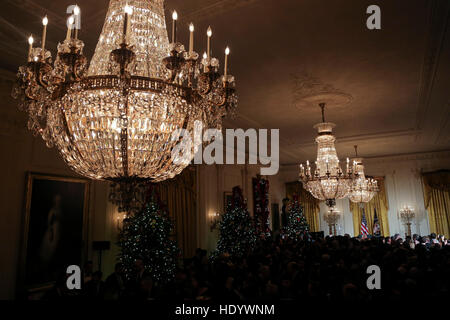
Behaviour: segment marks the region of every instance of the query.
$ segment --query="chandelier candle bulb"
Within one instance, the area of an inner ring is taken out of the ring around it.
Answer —
[[[124,12],[125,10],[124,23],[123,37],[124,36],[123,42],[126,44],[127,44],[129,36],[130,23],[131,19],[132,11],[133,13],[131,6],[129,6],[128,3],[125,7]]]
[[[212,30],[210,26],[209,26],[207,30],[207,58],[210,58],[211,54],[211,44]]]
[[[192,22],[189,27],[190,33],[189,50],[189,52],[191,55],[194,50],[194,29],[195,31],[194,26]]]
[[[72,32],[72,26],[74,23],[74,17],[72,16],[68,18],[68,22],[67,23],[68,27],[67,29],[66,40],[69,41],[70,41]]]
[[[173,21],[172,26],[172,42],[175,43],[176,43],[177,39],[176,40],[177,34],[177,23],[178,15],[176,11],[173,11],[172,18]]]
[[[47,30],[48,20],[47,16],[45,16],[42,21],[43,26],[42,43],[42,50],[44,50],[45,49],[46,39]],[[42,53],[43,55],[45,54],[43,53]]]
[[[80,8],[76,5],[74,9],[74,14],[77,18],[76,17],[75,22],[79,21],[79,17],[81,13],[81,12]],[[75,32],[74,38],[77,39],[78,39],[78,26],[79,25],[75,24],[74,28],[75,30],[74,34]]]
[[[205,52],[204,51],[203,58],[205,61],[208,57],[207,53]],[[204,68],[204,72],[206,73],[207,72],[207,68],[205,63]]]
[[[30,37],[28,39],[29,48],[28,53],[28,62],[31,62],[32,60],[32,51],[33,47],[34,39],[32,35],[30,35]]]
[[[225,51],[225,55],[224,70],[224,75],[225,81],[228,74],[228,57],[230,53],[230,50],[228,46]]]

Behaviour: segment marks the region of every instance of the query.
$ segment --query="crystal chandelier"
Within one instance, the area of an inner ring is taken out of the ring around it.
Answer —
[[[187,155],[172,156],[172,151],[182,137],[175,132],[185,129],[192,133],[199,119],[208,128],[220,128],[223,117],[235,110],[237,103],[234,78],[227,73],[228,47],[226,52],[224,76],[219,74],[219,60],[211,56],[211,28],[207,33],[207,51],[201,60],[193,48],[194,26],[190,26],[190,42],[188,51],[176,39],[178,15],[174,12],[171,44],[167,34],[163,0],[111,0],[104,25],[91,64],[83,54],[84,43],[78,38],[78,28],[73,28],[80,11],[78,6],[68,21],[67,38],[57,46],[57,53],[53,64],[51,52],[44,48],[48,19],[43,20],[44,29],[41,48],[33,48],[33,37],[29,39],[30,47],[27,64],[19,68],[17,83],[13,90],[13,97],[19,100],[19,108],[29,113],[28,128],[36,135],[40,135],[49,147],[55,146],[67,164],[76,172],[86,177],[118,182],[142,180],[161,181],[178,175],[191,161],[196,147]]]
[[[352,184],[350,192],[348,196],[350,200],[355,203],[366,203],[370,201],[379,190],[377,182],[375,179],[365,177],[364,169],[364,165],[362,163],[362,158],[358,158],[357,150],[357,146],[355,145],[355,149],[356,157],[354,160],[354,168],[355,177]]]
[[[322,122],[314,126],[318,131],[319,134],[315,140],[318,145],[317,161],[315,162],[316,166],[313,173],[308,160],[306,164],[306,169],[301,163],[299,176],[304,187],[317,199],[326,201],[327,206],[332,207],[336,205],[336,199],[340,199],[347,196],[351,187],[353,176],[353,167],[349,165],[349,160],[347,157],[347,164],[345,172],[342,172],[334,143],[336,139],[332,133],[332,130],[336,125],[333,123],[326,122],[324,113],[325,109],[325,103],[319,103],[322,111]]]

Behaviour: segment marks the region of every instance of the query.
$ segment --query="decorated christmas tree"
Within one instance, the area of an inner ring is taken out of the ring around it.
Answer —
[[[217,245],[217,249],[213,252],[212,257],[213,259],[222,254],[228,254],[233,258],[238,258],[244,256],[255,247],[256,241],[256,235],[254,223],[248,212],[246,203],[243,198],[241,187],[234,187],[233,190],[232,200],[227,205],[227,211],[222,217],[220,224],[220,236]]]
[[[290,238],[296,240],[298,240],[301,234],[309,231],[309,227],[305,217],[303,213],[303,208],[298,200],[298,196],[294,196],[292,201],[289,204],[287,208],[288,212],[288,223],[284,230],[284,234]]]
[[[123,264],[127,278],[133,277],[134,271],[134,267],[136,259],[142,259],[145,269],[151,276],[154,281],[161,284],[167,283],[173,279],[176,271],[177,261],[180,251],[175,241],[169,239],[173,229],[173,224],[153,187],[150,187],[149,193],[147,199],[147,204],[142,211],[129,216],[124,221],[123,227],[119,235],[119,240],[118,244],[121,249],[119,259]]]

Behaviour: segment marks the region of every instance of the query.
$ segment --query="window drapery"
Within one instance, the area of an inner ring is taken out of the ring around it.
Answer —
[[[450,238],[450,171],[446,170],[442,170],[437,172],[425,173],[422,174],[424,190],[424,197],[425,207],[429,216],[430,228],[430,232],[443,235]]]
[[[193,256],[197,247],[197,240],[198,234],[197,229],[196,176],[196,167],[188,167],[179,175],[176,178],[156,184],[157,189],[159,193],[161,201],[166,205],[170,216],[174,223],[175,237],[185,259]]]
[[[381,235],[386,237],[390,235],[388,218],[388,214],[389,206],[385,187],[384,178],[380,177],[375,178],[376,179],[379,187],[379,192],[375,194],[375,195],[370,202],[364,204],[363,206],[368,227],[370,233],[373,233],[375,211],[376,211]],[[354,235],[357,236],[360,234],[360,230],[362,218],[362,209],[359,203],[354,203],[349,200],[350,206],[350,210],[353,215],[353,219]]]

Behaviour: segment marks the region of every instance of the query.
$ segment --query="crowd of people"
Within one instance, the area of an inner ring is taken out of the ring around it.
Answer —
[[[221,301],[240,302],[263,301],[286,301],[316,299],[323,301],[359,301],[400,300],[411,297],[423,297],[423,299],[448,296],[450,284],[450,242],[442,236],[432,234],[425,237],[416,235],[402,239],[398,234],[392,237],[352,238],[347,235],[321,238],[313,240],[305,234],[297,241],[283,239],[279,236],[272,239],[259,242],[253,251],[240,258],[234,258],[225,253],[220,256],[214,261],[210,261],[205,250],[197,249],[195,256],[181,262],[174,280],[163,286],[153,281],[150,273],[145,268],[141,259],[137,259],[135,265],[135,274],[127,280],[124,275],[122,265],[118,262],[114,272],[103,281],[101,271],[91,272],[92,263],[85,268],[85,284],[80,292],[72,292],[66,289],[64,276],[44,298],[49,300],[70,297],[84,299],[119,300]],[[367,285],[368,274],[367,270],[370,265],[379,266],[381,273],[381,289],[370,290]]]

